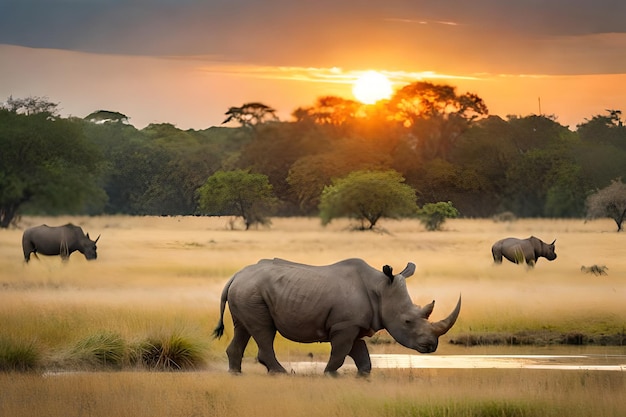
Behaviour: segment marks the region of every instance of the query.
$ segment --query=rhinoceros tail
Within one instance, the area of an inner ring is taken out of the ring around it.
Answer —
[[[224,321],[223,321],[226,303],[228,298],[228,291],[235,277],[236,276],[232,276],[226,284],[223,290],[221,295],[220,306],[220,317],[217,325],[213,332],[213,337],[218,339],[221,338],[224,332]]]

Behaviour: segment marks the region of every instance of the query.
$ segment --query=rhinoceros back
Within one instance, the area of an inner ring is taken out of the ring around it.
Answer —
[[[360,320],[365,328],[371,320],[372,310],[363,281],[359,275],[359,270],[362,266],[358,260],[350,260],[327,266],[309,266],[281,260],[264,260],[254,265],[248,266],[236,274],[228,291],[227,297],[233,317],[242,322],[245,327],[250,327],[271,324],[284,336],[292,340],[302,342],[327,341],[330,327],[338,322]]]

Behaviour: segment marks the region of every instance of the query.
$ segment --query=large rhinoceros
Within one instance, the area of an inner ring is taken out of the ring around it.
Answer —
[[[461,297],[452,313],[442,321],[434,322],[427,321],[434,307],[434,302],[422,307],[413,304],[406,288],[405,279],[413,275],[416,266],[411,262],[399,275],[393,275],[391,267],[385,265],[382,272],[373,268],[361,259],[348,259],[328,266],[312,266],[276,259],[262,260],[239,271],[227,282],[221,296],[220,318],[213,335],[218,338],[224,333],[223,319],[226,302],[228,302],[234,325],[234,336],[226,351],[229,361],[229,372],[240,373],[243,353],[251,336],[258,344],[258,360],[272,373],[287,372],[276,358],[273,343],[277,331],[289,340],[305,343],[316,342],[331,342],[331,355],[324,372],[335,376],[347,356],[352,357],[360,375],[368,375],[371,370],[370,356],[363,338],[385,328],[395,340],[404,346],[426,354],[437,350],[439,336],[444,334],[456,323],[461,307]]]
[[[540,257],[544,257],[551,261],[556,259],[555,246],[556,238],[552,243],[548,244],[533,236],[525,239],[519,239],[510,237],[497,241],[492,247],[492,255],[495,263],[500,264],[503,257],[514,263],[518,263],[526,262],[527,265],[532,268]]]
[[[45,225],[36,226],[25,230],[23,234],[22,243],[25,262],[29,262],[31,253],[37,257],[37,254],[50,255],[60,255],[64,261],[68,260],[70,255],[75,251],[81,252],[87,260],[97,259],[96,244],[100,236],[94,241],[90,239],[89,234],[85,234],[81,227],[71,224],[67,224],[62,226],[52,227]]]

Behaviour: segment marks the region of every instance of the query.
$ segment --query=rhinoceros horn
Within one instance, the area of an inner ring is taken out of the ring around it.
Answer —
[[[99,234],[95,241],[93,242],[96,243],[97,243],[101,235]]]
[[[460,295],[456,306],[452,313],[446,318],[438,322],[432,323],[434,333],[440,336],[448,332],[455,323],[459,315],[461,306],[461,297]]]

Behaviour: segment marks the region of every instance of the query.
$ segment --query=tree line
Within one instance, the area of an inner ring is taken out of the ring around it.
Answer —
[[[454,86],[418,81],[396,91],[391,98],[371,106],[335,96],[320,97],[310,106],[294,109],[291,121],[279,121],[271,107],[262,103],[250,103],[227,109],[225,121],[236,122],[238,127],[213,127],[203,130],[182,130],[169,123],[152,124],[140,130],[130,124],[126,115],[113,111],[97,111],[83,118],[60,118],[57,105],[44,98],[9,99],[0,107],[0,227],[7,227],[19,214],[111,214],[156,215],[237,214],[237,204],[218,205],[210,194],[224,185],[214,179],[234,171],[262,177],[265,209],[278,216],[320,215],[324,190],[355,172],[390,172],[413,191],[416,205],[450,202],[462,217],[487,217],[507,211],[519,217],[582,217],[589,213],[589,196],[626,176],[626,131],[619,110],[610,110],[587,119],[572,130],[558,123],[556,116],[540,115],[490,117],[486,103],[476,94],[458,94]],[[221,190],[231,197],[235,188]]]

